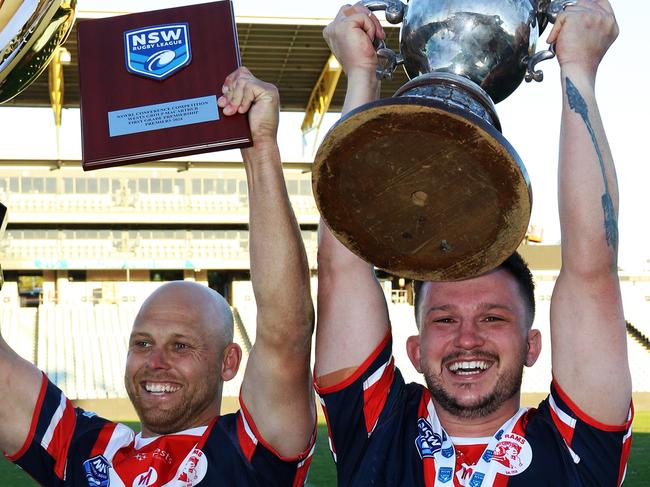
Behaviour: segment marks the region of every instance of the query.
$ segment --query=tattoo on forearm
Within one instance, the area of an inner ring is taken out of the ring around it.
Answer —
[[[566,90],[569,106],[570,108],[581,116],[586,125],[599,160],[605,191],[601,198],[604,215],[604,221],[607,245],[616,251],[618,246],[618,230],[617,219],[608,185],[607,177],[604,160],[594,131],[589,118],[588,109],[586,102],[572,81],[567,76],[566,81]]]

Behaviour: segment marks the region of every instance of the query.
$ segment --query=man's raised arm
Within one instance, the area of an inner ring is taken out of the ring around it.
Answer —
[[[4,339],[0,335],[0,392],[0,443],[0,451],[8,455],[15,455],[25,443],[29,433],[32,418],[43,380],[43,375],[35,366],[22,358],[10,348]]]
[[[599,63],[619,32],[610,4],[605,0],[578,0],[577,5],[569,7],[559,17],[547,41],[555,43],[560,64],[563,99],[559,170],[559,206],[562,237],[562,266],[551,303],[552,364],[554,377],[560,387],[581,410],[597,421],[610,425],[623,424],[627,417],[631,399],[631,380],[627,358],[626,333],[617,270],[618,234],[618,190],[614,165],[595,98],[595,78]]]
[[[248,112],[254,147],[242,150],[247,175],[250,210],[250,252],[251,278],[257,305],[257,325],[256,340],[249,357],[241,392],[243,403],[252,416],[261,435],[281,456],[290,457],[304,453],[315,430],[315,408],[310,369],[311,344],[314,322],[314,315],[310,292],[308,264],[299,228],[288,198],[276,139],[279,114],[279,96],[275,86],[256,79],[246,68],[241,68],[226,79],[224,86],[224,96],[219,101],[226,115]]]
[[[319,228],[318,269],[318,317],[315,373],[319,386],[326,387],[339,383],[350,375],[372,352],[387,334],[389,329],[388,313],[383,293],[374,273],[374,267],[351,252],[334,237],[322,219]],[[347,76],[347,90],[342,114],[378,98],[379,84],[375,74],[377,59],[372,39],[376,37],[383,39],[385,34],[378,21],[367,8],[357,5],[342,7],[334,21],[324,29],[324,36],[343,68]]]

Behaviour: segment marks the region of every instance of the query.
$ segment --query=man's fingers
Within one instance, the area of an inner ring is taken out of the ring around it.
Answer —
[[[547,38],[547,44],[554,44],[561,29],[566,19],[565,16],[560,14],[557,18]]]
[[[273,85],[263,82],[252,75],[248,69],[240,69],[229,76],[224,84],[223,91],[223,96],[219,97],[218,104],[226,115],[232,115],[236,113],[246,113],[254,102],[267,98],[272,101],[277,95],[277,90]]]
[[[369,18],[374,25],[375,27],[375,37],[381,40],[384,40],[386,36],[383,28],[379,20],[374,14],[369,14]]]
[[[358,27],[363,29],[372,40],[376,37],[381,40],[385,39],[385,34],[379,20],[369,9],[359,2],[353,5],[344,5],[340,10],[337,19],[340,22],[352,22]]]

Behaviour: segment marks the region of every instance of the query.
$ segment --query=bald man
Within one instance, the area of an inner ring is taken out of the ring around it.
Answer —
[[[242,151],[248,182],[250,205],[250,240],[251,278],[258,308],[256,342],[251,350],[242,385],[239,413],[219,416],[223,383],[236,375],[242,356],[240,347],[233,342],[233,318],[227,302],[215,291],[192,282],[172,282],[161,287],[144,302],[135,320],[129,342],[125,376],[126,389],[141,421],[141,433],[73,407],[65,395],[34,366],[21,358],[0,338],[0,449],[42,485],[106,487],[211,486],[298,486],[304,483],[313,450],[315,427],[315,410],[309,365],[313,317],[307,261],[298,226],[288,201],[276,139],[279,107],[278,89],[257,79],[243,67],[224,80],[223,95],[218,102],[225,116],[247,112],[255,146]]]

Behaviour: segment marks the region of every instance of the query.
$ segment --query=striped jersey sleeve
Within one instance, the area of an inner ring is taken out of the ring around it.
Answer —
[[[606,425],[595,420],[579,409],[554,380],[548,400],[548,413],[567,446],[584,485],[621,486],[625,477],[626,468],[631,446],[633,408],[631,404],[627,420],[623,425],[615,426]]]
[[[54,486],[63,485],[65,479],[67,461],[70,450],[81,431],[98,430],[108,421],[76,408],[72,404],[58,388],[43,375],[43,379],[28,435],[22,448],[12,455],[7,455],[8,459],[18,465],[35,479],[40,484],[46,486]]]
[[[340,383],[329,387],[316,386],[327,421],[331,452],[337,465],[340,485],[345,484],[345,478],[359,463],[366,453],[381,416],[390,403],[395,400],[400,385],[404,386],[404,381],[395,367],[392,351],[392,340],[389,334],[359,368],[349,377]]]
[[[242,398],[240,397],[241,410],[236,414],[236,432],[239,448],[248,462],[252,466],[261,485],[290,485],[294,487],[300,487],[305,484],[315,448],[316,430],[316,424],[314,430],[306,449],[301,453],[293,457],[284,457],[269,443],[263,438],[258,429]]]

